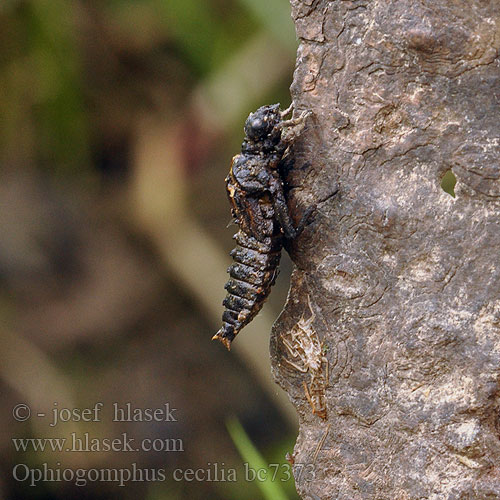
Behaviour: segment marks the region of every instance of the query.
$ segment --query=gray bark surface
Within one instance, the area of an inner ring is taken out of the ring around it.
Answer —
[[[396,0],[390,1],[290,0],[300,44],[292,92],[297,110],[313,111],[294,147],[294,165],[288,176],[290,209],[297,217],[311,204],[319,205],[315,217],[289,250],[296,266],[287,305],[272,330],[271,353],[275,379],[287,391],[300,416],[300,429],[293,457],[297,489],[304,499],[366,500],[461,499],[500,499],[500,60],[500,2],[496,0]],[[455,198],[441,189],[441,179],[450,168],[456,177]]]

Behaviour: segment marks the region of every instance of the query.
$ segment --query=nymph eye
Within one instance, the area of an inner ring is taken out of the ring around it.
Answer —
[[[265,125],[264,121],[260,118],[256,118],[251,121],[251,125],[252,129],[257,130],[263,129]]]

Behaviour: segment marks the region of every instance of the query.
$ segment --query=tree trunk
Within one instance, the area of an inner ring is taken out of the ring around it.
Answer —
[[[300,430],[293,457],[297,489],[304,499],[366,500],[423,499],[500,499],[500,116],[500,68],[498,50],[500,43],[500,3],[496,0],[352,0],[290,0],[300,42],[292,92],[296,111],[312,110],[305,129],[293,148],[294,165],[288,173],[289,205],[297,220],[307,207],[317,203],[316,217],[289,249],[296,266],[286,307],[273,329],[271,352],[275,379],[289,394],[300,416]],[[440,184],[445,174],[456,179],[455,196],[444,191]]]

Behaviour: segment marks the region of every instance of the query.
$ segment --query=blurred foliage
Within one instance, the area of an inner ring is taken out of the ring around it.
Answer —
[[[284,45],[292,49],[296,48],[295,34],[293,25],[290,21],[290,6],[288,0],[276,0],[272,1],[264,0],[239,0],[239,2],[251,12],[257,21],[261,24],[262,28],[268,30],[278,40]]]
[[[72,19],[74,4],[63,0],[39,0],[30,2],[12,2],[9,10],[0,14],[1,38],[0,62],[1,66],[0,79],[1,138],[1,145],[10,151],[9,159],[15,158],[15,148],[22,148],[31,145],[40,164],[55,170],[85,168],[88,164],[88,118],[85,111],[80,55],[76,44],[75,31]]]
[[[88,169],[96,117],[91,113],[99,104],[95,97],[102,89],[96,88],[94,72],[109,71],[107,57],[110,49],[119,60],[135,50],[140,63],[161,74],[163,65],[181,61],[191,75],[187,85],[214,74],[259,30],[272,34],[278,44],[294,49],[296,43],[287,0],[106,0],[91,0],[76,2],[69,0],[4,0],[0,9],[0,146],[9,153],[6,160],[14,161],[19,150],[31,150],[37,164],[59,173],[67,169],[71,175]],[[88,42],[106,43],[111,41],[112,47],[103,47],[102,60],[89,60],[97,55],[89,52]],[[90,34],[86,26],[94,21],[107,39],[94,41],[84,38]],[[185,73],[174,74],[175,68],[171,66],[166,84],[176,86]],[[120,86],[135,86],[137,81],[127,82],[122,80]]]
[[[238,463],[223,425],[228,409],[238,413],[255,444],[281,462],[295,437],[284,435],[288,429],[252,372],[208,342],[200,346],[199,337],[210,339],[211,325],[194,293],[165,270],[147,237],[133,225],[127,198],[136,181],[138,131],[145,118],[166,122],[168,127],[160,130],[160,145],[172,161],[160,163],[163,172],[177,168],[186,190],[186,206],[177,205],[203,229],[212,224],[222,235],[229,213],[222,186],[228,162],[242,139],[242,114],[268,101],[288,103],[296,43],[288,0],[1,0],[0,5],[0,171],[4,176],[0,185],[0,222],[4,241],[0,243],[0,312],[10,334],[0,331],[0,339],[5,343],[2,381],[4,407],[11,407],[19,398],[51,406],[54,400],[83,407],[103,399],[108,405],[120,395],[145,407],[160,404],[166,394],[179,401],[190,437],[188,452],[159,465],[152,456],[140,457],[151,466],[164,465],[169,471],[176,459],[184,466],[198,466],[208,459]],[[112,485],[92,485],[84,494],[66,485],[47,483],[33,490],[20,483],[9,484],[11,464],[23,458],[33,466],[48,460],[42,452],[34,456],[4,458],[5,474],[0,474],[0,498],[96,498],[202,499],[217,493],[220,498],[259,498],[256,484],[190,484],[178,483],[133,485],[116,493]],[[47,430],[34,424],[19,429],[7,417],[3,447],[10,452],[10,435],[39,437]],[[256,465],[260,459],[241,427],[231,426],[234,442]],[[208,390],[222,379],[235,390],[221,402]],[[98,456],[73,457],[88,466],[100,465]],[[273,295],[284,301],[287,283]],[[287,498],[294,498],[293,484],[286,484]],[[207,249],[201,247],[194,252],[207,258]],[[124,456],[108,458],[111,467]],[[116,428],[105,427],[99,431],[112,433]],[[276,499],[283,494],[269,489]],[[213,121],[203,123],[206,114]],[[183,158],[175,166],[174,157]]]
[[[159,30],[165,34],[164,44],[169,44],[180,53],[182,58],[189,64],[191,71],[199,77],[203,76],[215,70],[230,54],[241,46],[255,28],[247,22],[237,2],[225,0],[204,2],[199,0],[184,0],[180,2],[176,0],[112,0],[103,4],[106,14],[117,21],[121,28],[133,32],[138,29],[138,21],[150,29]]]

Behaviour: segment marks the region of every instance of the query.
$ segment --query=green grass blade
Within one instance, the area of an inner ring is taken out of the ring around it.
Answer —
[[[279,483],[275,481],[272,481],[273,473],[267,465],[263,457],[255,447],[251,441],[238,420],[234,417],[226,420],[226,426],[231,437],[242,459],[247,462],[249,466],[256,470],[266,469],[266,481],[257,481],[257,485],[266,500],[288,500],[287,496]]]

